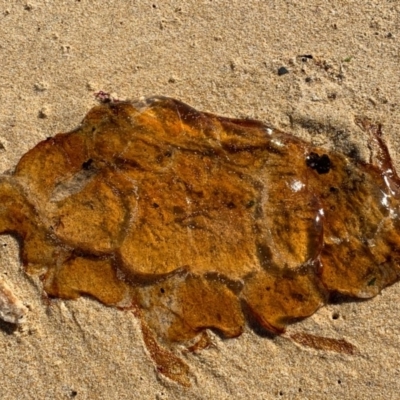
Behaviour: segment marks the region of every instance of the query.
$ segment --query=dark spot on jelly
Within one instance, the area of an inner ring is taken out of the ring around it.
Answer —
[[[304,296],[300,293],[292,293],[291,295],[293,299],[294,299],[300,302],[304,301]]]
[[[173,213],[176,214],[180,215],[185,213],[185,211],[182,207],[178,206],[174,206],[173,209]]]
[[[368,282],[368,286],[373,286],[375,284],[376,280],[375,276],[374,278],[373,278]]]
[[[331,162],[329,157],[327,154],[319,155],[317,153],[311,152],[306,158],[306,165],[311,168],[317,171],[318,174],[325,174],[329,172],[331,168]]]
[[[91,167],[93,163],[93,160],[91,159],[89,159],[82,164],[82,169],[85,170],[89,170]]]
[[[255,202],[254,200],[250,200],[248,203],[247,201],[246,208],[252,208],[250,207],[254,206]]]

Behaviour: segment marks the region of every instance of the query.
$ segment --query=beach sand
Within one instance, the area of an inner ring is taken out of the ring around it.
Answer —
[[[198,109],[232,117],[256,118],[319,145],[339,150],[354,142],[362,156],[368,159],[367,137],[354,122],[355,116],[365,116],[383,124],[384,137],[399,172],[400,89],[400,3],[394,0],[278,1],[117,1],[83,0],[77,1],[3,0],[0,9],[0,95],[2,107],[0,113],[0,173],[12,169],[26,151],[45,138],[75,128],[90,108],[96,104],[94,93],[103,90],[120,99],[134,99],[141,96],[164,95],[179,99]],[[394,285],[372,300],[329,305],[305,321],[292,325],[285,336],[272,338],[259,336],[249,328],[237,339],[224,340],[211,333],[215,345],[196,354],[182,355],[192,371],[192,387],[184,388],[158,375],[144,345],[139,324],[131,313],[108,308],[86,297],[75,301],[49,300],[44,297],[40,281],[25,274],[20,263],[17,242],[9,236],[0,236],[0,272],[28,308],[25,324],[18,328],[0,321],[0,399],[324,399],[397,399],[400,391],[400,301],[400,284]],[[287,336],[296,331],[348,341],[359,349],[354,356],[310,349],[296,344]],[[278,75],[279,67],[285,67],[289,73]]]

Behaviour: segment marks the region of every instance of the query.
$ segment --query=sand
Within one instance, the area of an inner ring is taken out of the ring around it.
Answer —
[[[38,1],[4,0],[0,8],[0,95],[2,106],[0,114],[0,173],[12,169],[22,154],[46,137],[73,129],[96,102],[93,94],[101,89],[123,99],[160,94],[177,98],[199,109],[233,117],[249,117],[267,121],[278,128],[329,148],[340,149],[353,142],[366,159],[369,155],[366,136],[354,123],[355,116],[365,116],[384,124],[384,138],[400,172],[399,140],[400,4],[396,0],[334,1],[175,1]],[[275,338],[263,337],[248,328],[240,338],[225,340],[211,333],[215,345],[197,354],[183,355],[193,374],[192,388],[183,388],[157,375],[144,346],[138,321],[129,313],[105,307],[93,300],[83,298],[76,301],[48,301],[43,295],[40,281],[26,276],[19,261],[17,241],[8,236],[0,236],[0,271],[29,310],[26,323],[19,328],[0,322],[0,399],[282,399],[397,399],[400,388],[399,349],[400,284],[392,286],[370,301],[339,304],[325,307],[308,319],[290,327],[288,333],[301,332],[346,340],[358,348],[357,354],[349,355],[303,348],[284,336]],[[278,69],[283,66],[289,71],[279,77]]]

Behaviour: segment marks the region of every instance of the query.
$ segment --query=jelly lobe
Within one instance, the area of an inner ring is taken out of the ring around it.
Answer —
[[[125,308],[134,303],[147,328],[168,342],[191,339],[205,328],[217,329],[228,337],[238,336],[243,330],[245,319],[251,315],[268,330],[279,333],[292,321],[309,316],[336,294],[361,298],[373,297],[384,287],[398,280],[399,250],[399,181],[377,127],[365,122],[362,127],[370,133],[377,149],[376,165],[363,163],[336,152],[329,153],[255,121],[230,119],[199,112],[176,100],[158,97],[136,102],[111,102],[93,108],[77,129],[42,142],[23,156],[12,175],[1,178],[0,191],[1,208],[0,223],[1,232],[12,232],[22,239],[22,261],[28,272],[41,274],[45,291],[51,296],[70,299],[88,294],[107,305]]]

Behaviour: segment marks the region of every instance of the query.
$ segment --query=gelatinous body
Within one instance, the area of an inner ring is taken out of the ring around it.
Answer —
[[[166,343],[191,339],[208,327],[217,330],[227,337],[235,337],[242,333],[246,318],[254,318],[266,329],[279,334],[291,321],[309,316],[336,294],[368,299],[399,278],[400,237],[399,232],[399,181],[377,128],[364,122],[364,128],[372,134],[378,149],[376,165],[362,163],[339,153],[329,153],[256,121],[230,119],[200,112],[171,98],[155,97],[137,102],[111,102],[94,107],[76,130],[43,141],[22,157],[13,174],[0,177],[0,233],[14,233],[21,239],[23,263],[28,273],[42,275],[45,292],[51,296],[69,299],[89,295],[108,305],[126,308],[133,306],[144,322],[146,332],[152,332]]]

